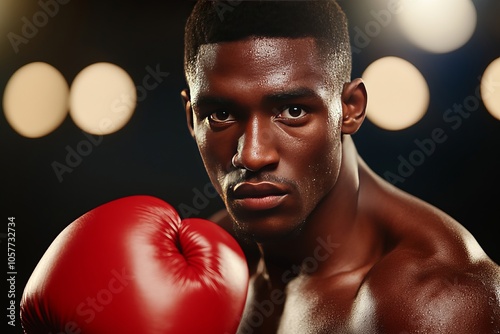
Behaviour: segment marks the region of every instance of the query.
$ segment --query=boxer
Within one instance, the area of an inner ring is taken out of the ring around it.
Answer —
[[[351,78],[351,53],[346,16],[337,3],[331,1],[197,1],[187,21],[185,29],[185,71],[187,87],[182,93],[189,131],[195,140],[208,175],[224,202],[226,209],[212,218],[234,235],[247,252],[251,276],[246,307],[239,326],[239,333],[399,333],[500,333],[500,267],[488,257],[474,238],[461,224],[439,209],[391,185],[371,170],[359,155],[352,138],[364,120],[368,93],[361,78]]]

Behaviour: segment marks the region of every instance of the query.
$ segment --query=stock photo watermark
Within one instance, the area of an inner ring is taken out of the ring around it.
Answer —
[[[135,109],[139,103],[145,100],[150,92],[159,87],[170,74],[161,70],[159,63],[154,68],[148,65],[145,69],[147,73],[143,78],[140,85],[136,85],[137,98],[134,98],[129,94],[124,93],[112,101],[109,108],[113,117],[104,117],[99,123],[99,132],[109,133],[114,128],[127,116],[126,110]],[[50,164],[59,183],[63,183],[65,174],[70,174],[83,162],[83,158],[88,156],[103,142],[104,135],[92,135],[82,130],[83,137],[86,137],[73,146],[69,145],[65,145],[65,155],[64,160],[55,160]]]
[[[114,269],[110,272],[112,277],[106,286],[98,291],[93,296],[89,296],[76,307],[76,312],[78,316],[85,317],[84,321],[88,324],[94,320],[97,313],[102,312],[105,308],[113,302],[115,296],[119,294],[134,280],[134,276],[129,274],[125,267],[120,271]]]
[[[356,26],[353,29],[353,35],[351,44],[352,52],[357,54],[361,53],[363,49],[367,48],[373,40],[379,36],[385,28],[389,27],[394,21],[396,16],[400,15],[404,11],[410,11],[412,10],[411,6],[422,0],[388,0],[386,8],[378,10],[370,9],[370,15],[373,19],[365,23],[364,27]]]
[[[63,177],[65,173],[72,173],[74,169],[78,167],[83,161],[83,157],[89,156],[93,151],[97,147],[101,144],[103,140],[103,135],[95,136],[82,131],[83,136],[87,139],[83,139],[76,144],[74,148],[69,145],[65,146],[66,153],[65,158],[63,163],[58,161],[54,161],[50,164],[60,184],[64,181]]]
[[[16,295],[17,294],[16,287],[17,273],[16,250],[16,217],[7,217],[7,235],[6,233],[7,241],[7,273],[6,271],[8,288],[7,293],[8,302],[7,311],[7,322],[9,326],[14,327],[16,326],[17,316],[18,312],[17,308]]]
[[[64,323],[63,327],[60,327],[57,333],[49,332],[49,334],[79,334],[83,333],[82,328],[83,323],[88,324],[95,320],[96,316],[108,306],[112,304],[116,296],[124,291],[135,278],[134,276],[127,272],[127,268],[122,268],[121,272],[115,269],[110,271],[110,278],[102,289],[98,290],[95,294],[88,296],[77,305],[75,309],[75,315],[72,320]]]
[[[224,22],[226,13],[234,11],[234,8],[240,4],[243,0],[228,0],[226,1],[215,1],[214,4],[216,7],[216,11],[218,15],[221,22]]]
[[[294,265],[284,272],[281,277],[282,283],[286,285],[295,277],[300,273],[311,274],[318,270],[320,263],[327,261],[330,257],[342,244],[332,242],[330,234],[324,239],[320,236],[316,240],[317,244],[311,256],[304,259],[300,265]],[[242,321],[239,329],[241,333],[248,334],[254,333],[255,329],[263,325],[266,318],[272,316],[276,308],[286,302],[286,294],[284,290],[275,287],[270,293],[269,298],[261,301],[256,301],[252,303],[252,310]]]
[[[460,103],[455,103],[452,107],[445,110],[442,116],[443,126],[432,129],[427,137],[414,139],[413,143],[415,147],[412,151],[404,155],[402,154],[397,157],[398,162],[395,170],[387,170],[383,173],[383,177],[389,182],[395,185],[403,183],[414,174],[418,167],[422,166],[434,153],[438,151],[438,147],[449,139],[449,136],[461,128],[467,119],[480,109],[482,97],[493,93],[500,88],[500,82],[490,81],[483,84],[483,91],[480,84],[476,87],[474,95],[469,95]],[[477,78],[481,82],[483,77]]]
[[[182,218],[187,218],[197,216],[205,209],[210,205],[212,199],[217,198],[219,195],[211,183],[209,182],[203,186],[202,190],[195,188],[192,189],[193,197],[191,203],[186,203],[184,202],[178,205],[177,210]]]
[[[24,16],[20,19],[22,24],[19,33],[11,32],[7,33],[7,38],[16,54],[19,53],[21,45],[26,45],[38,35],[40,29],[44,28],[49,22],[53,18],[59,13],[61,6],[68,4],[71,0],[41,0],[37,2],[40,9],[33,14],[31,18]]]

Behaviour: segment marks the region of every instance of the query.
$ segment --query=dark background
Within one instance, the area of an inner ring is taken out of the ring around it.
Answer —
[[[86,137],[68,117],[57,130],[40,139],[28,139],[17,134],[7,123],[2,111],[0,115],[1,197],[2,226],[0,232],[2,249],[6,249],[7,217],[15,216],[16,232],[17,302],[29,276],[50,243],[64,227],[85,212],[108,201],[128,195],[145,194],[157,196],[180,208],[192,208],[191,215],[207,216],[222,207],[220,200],[208,197],[201,203],[195,193],[204,191],[209,183],[195,145],[187,130],[179,93],[185,85],[182,69],[183,27],[192,6],[193,1],[135,1],[73,0],[59,6],[59,12],[26,44],[21,44],[17,54],[6,36],[10,31],[20,35],[24,16],[30,20],[36,12],[42,10],[37,1],[0,0],[6,4],[0,17],[0,90],[2,94],[8,79],[20,67],[33,61],[44,61],[58,68],[70,84],[79,71],[92,63],[104,61],[119,65],[129,73],[137,85],[141,85],[147,66],[171,73],[161,84],[138,103],[134,116],[125,128],[118,132],[104,137],[71,173],[63,173],[63,182],[59,182],[51,164],[56,161],[64,164],[68,145],[74,149]],[[446,54],[431,54],[416,49],[403,40],[393,25],[387,27],[354,57],[353,77],[358,77],[371,62],[383,56],[394,55],[410,60],[422,73],[430,85],[431,103],[427,114],[419,123],[405,130],[393,132],[379,129],[367,120],[362,128],[354,137],[361,155],[376,172],[382,175],[387,171],[397,172],[399,155],[406,158],[417,148],[413,140],[429,138],[433,129],[442,128],[449,137],[404,181],[397,186],[443,209],[469,229],[490,256],[498,263],[500,259],[496,226],[499,222],[500,121],[495,119],[481,106],[454,131],[443,120],[443,112],[474,94],[479,82],[478,78],[490,62],[500,56],[500,2],[496,0],[477,0],[478,27],[471,41],[459,50]],[[351,28],[364,28],[367,22],[374,20],[369,11],[385,8],[383,1],[352,0],[341,2],[349,16]]]

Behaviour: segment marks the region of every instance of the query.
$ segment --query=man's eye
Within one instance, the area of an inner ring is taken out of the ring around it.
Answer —
[[[307,113],[302,107],[298,106],[289,106],[285,108],[284,108],[282,112],[279,115],[279,117],[284,118],[289,118],[293,119],[302,117],[306,115]]]
[[[231,114],[231,113],[227,111],[221,110],[222,111],[217,111],[211,114],[210,113],[209,120],[218,123],[220,123],[234,120],[234,118]]]

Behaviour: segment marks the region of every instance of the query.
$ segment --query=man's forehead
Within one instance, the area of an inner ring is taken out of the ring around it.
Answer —
[[[226,41],[214,43],[203,44],[199,47],[201,51],[202,49],[215,51],[221,47],[225,47],[250,49],[257,54],[271,54],[276,51],[276,47],[286,48],[287,47],[292,48],[299,44],[308,45],[311,47],[315,47],[315,39],[312,37],[302,37],[298,38],[280,37],[251,36],[246,38],[232,41]]]
[[[314,38],[253,38],[240,41],[206,44],[200,50],[195,72],[189,83],[192,102],[198,104],[200,97],[216,97],[229,96],[242,98],[247,92],[251,92],[254,99],[270,96],[280,96],[285,95],[289,97],[298,90],[308,89],[318,97],[330,99],[334,90],[331,72],[316,50]]]
[[[200,46],[197,57],[198,65],[204,65],[213,64],[221,53],[231,53],[233,57],[240,57],[252,59],[289,58],[287,59],[303,58],[306,52],[310,58],[317,56],[316,40],[311,37],[294,38],[278,37],[249,37],[245,39],[233,41],[204,44]]]
[[[202,45],[199,50],[195,66],[194,77],[191,83],[203,84],[199,81],[206,81],[215,76],[228,78],[237,76],[244,77],[249,80],[255,80],[262,79],[266,76],[286,75],[291,76],[299,73],[303,76],[324,76],[324,64],[317,51],[315,39],[309,37],[299,38],[254,37],[241,40],[208,44]]]

